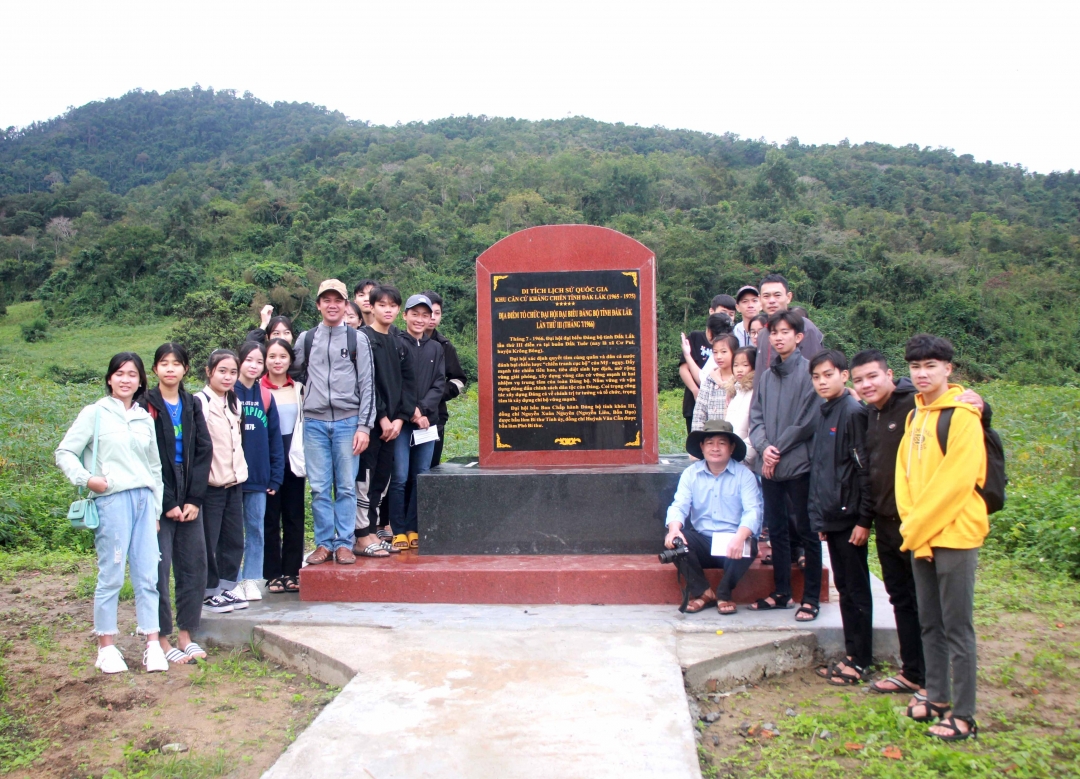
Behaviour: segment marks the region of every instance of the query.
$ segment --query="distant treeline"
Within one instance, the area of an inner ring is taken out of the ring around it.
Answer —
[[[850,351],[874,345],[899,358],[902,343],[915,331],[929,330],[952,338],[967,377],[1076,384],[1080,375],[1080,177],[1073,172],[1038,175],[939,149],[864,145],[805,146],[793,138],[780,147],[735,136],[607,124],[583,118],[539,122],[482,117],[458,117],[391,127],[371,126],[309,104],[275,104],[197,88],[166,93],[140,92],[71,110],[59,118],[0,135],[0,303],[39,297],[55,321],[98,319],[138,322],[149,315],[178,316],[226,341],[267,301],[308,324],[315,318],[310,292],[321,278],[334,274],[350,284],[367,277],[391,281],[407,292],[433,287],[448,299],[444,329],[459,342],[467,365],[475,367],[474,259],[506,234],[534,225],[573,222],[605,225],[636,237],[659,255],[660,387],[675,386],[679,330],[702,327],[710,298],[774,271],[784,273],[831,345]]]

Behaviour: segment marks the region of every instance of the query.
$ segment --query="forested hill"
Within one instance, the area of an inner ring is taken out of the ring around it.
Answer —
[[[40,297],[55,324],[94,318],[138,322],[149,316],[185,316],[199,325],[182,331],[199,349],[232,340],[267,299],[307,324],[315,318],[310,291],[320,278],[333,274],[351,283],[368,276],[396,282],[405,292],[434,287],[449,298],[445,329],[462,344],[466,361],[475,360],[474,260],[478,253],[511,232],[533,225],[572,222],[602,224],[632,235],[658,252],[661,386],[674,385],[679,329],[701,327],[710,298],[774,270],[784,272],[830,344],[849,350],[877,345],[895,356],[910,333],[928,329],[953,338],[966,376],[1076,384],[1080,370],[1080,177],[1072,172],[1039,175],[940,149],[864,145],[805,146],[793,138],[780,147],[732,136],[607,124],[581,118],[542,122],[465,116],[392,127],[369,126],[310,105],[261,103],[253,97],[193,88],[159,95],[139,92],[70,111],[59,119],[5,135],[0,146],[0,302]]]

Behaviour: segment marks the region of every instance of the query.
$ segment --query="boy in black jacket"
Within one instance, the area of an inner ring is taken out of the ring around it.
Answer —
[[[435,439],[418,444],[413,441],[413,433],[425,433],[429,428],[437,426],[439,404],[442,400],[446,378],[444,353],[442,345],[426,336],[425,329],[431,318],[432,303],[425,295],[411,295],[406,303],[404,317],[407,331],[399,333],[399,341],[407,348],[413,369],[415,384],[415,406],[404,409],[408,418],[395,442],[394,460],[388,497],[391,523],[394,535],[392,545],[395,550],[415,549],[419,547],[416,477],[430,469]]]
[[[819,669],[819,674],[835,686],[856,684],[868,679],[872,662],[872,598],[867,558],[867,544],[873,513],[867,456],[865,446],[867,411],[847,390],[848,364],[844,354],[836,350],[823,350],[811,359],[809,368],[815,391],[824,401],[820,408],[812,443],[808,509],[811,527],[828,546],[836,587],[839,593],[847,656],[837,664]]]
[[[363,453],[357,483],[356,543],[353,554],[378,557],[386,556],[390,549],[390,544],[381,540],[393,536],[389,531],[380,529],[376,538],[371,537],[372,531],[389,525],[388,511],[380,514],[380,505],[389,485],[394,459],[395,440],[409,421],[411,410],[415,405],[415,391],[412,360],[405,344],[395,334],[394,322],[402,302],[400,292],[388,284],[370,288],[369,296],[372,322],[359,328],[370,343],[375,368],[376,422],[368,449]],[[382,543],[385,552],[371,548],[374,543]]]
[[[462,370],[455,346],[437,330],[442,318],[443,298],[433,291],[426,291],[422,293],[431,300],[433,308],[431,321],[425,332],[430,338],[443,346],[446,372],[446,380],[442,400],[439,405],[439,421],[438,425],[439,439],[435,444],[431,464],[431,468],[440,465],[446,425],[449,420],[447,402],[464,393],[467,383],[467,377]]]

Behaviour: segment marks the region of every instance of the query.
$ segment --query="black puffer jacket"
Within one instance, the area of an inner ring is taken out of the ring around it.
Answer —
[[[871,526],[873,518],[868,462],[865,446],[867,409],[846,391],[844,394],[821,405],[812,443],[808,508],[811,530],[815,532],[832,532],[849,530],[856,525],[867,528]]]

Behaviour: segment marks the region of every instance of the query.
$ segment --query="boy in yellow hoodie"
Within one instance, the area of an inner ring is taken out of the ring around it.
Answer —
[[[976,693],[976,642],[973,624],[973,600],[978,551],[989,530],[986,504],[976,488],[985,485],[986,454],[980,415],[974,406],[957,401],[964,388],[947,381],[952,372],[953,347],[948,340],[920,333],[909,340],[905,353],[912,381],[918,391],[915,411],[909,416],[896,463],[896,502],[901,521],[902,551],[911,551],[926,669],[926,701],[913,700],[907,714],[917,721],[941,720],[929,733],[947,741],[966,739],[978,733],[974,717]],[[938,441],[939,416],[951,408],[946,441]]]

